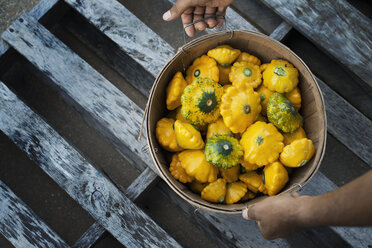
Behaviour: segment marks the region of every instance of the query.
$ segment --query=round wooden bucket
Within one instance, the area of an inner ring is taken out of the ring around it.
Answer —
[[[273,59],[281,58],[289,61],[298,69],[300,77],[299,82],[299,86],[302,96],[302,106],[301,113],[304,119],[304,128],[308,137],[313,141],[315,149],[315,155],[304,167],[298,168],[290,175],[290,180],[287,185],[280,194],[287,192],[300,190],[314,175],[320,165],[325,151],[327,127],[324,100],[320,89],[312,73],[303,61],[294,53],[288,48],[279,42],[265,35],[251,31],[238,30],[234,31],[223,31],[205,35],[192,41],[181,47],[175,55],[171,58],[158,75],[149,96],[146,125],[147,135],[147,139],[153,160],[161,175],[170,187],[181,197],[198,208],[206,209],[211,211],[229,214],[240,214],[242,210],[251,204],[262,200],[267,196],[262,196],[254,199],[246,203],[227,205],[208,202],[204,200],[198,195],[190,191],[187,186],[179,182],[172,177],[169,171],[169,154],[158,144],[155,133],[156,123],[168,113],[165,102],[166,96],[166,88],[175,73],[179,71],[184,72],[193,61],[196,58],[204,54],[210,49],[222,44],[228,44],[235,48],[245,51],[258,57],[264,63],[269,62]]]

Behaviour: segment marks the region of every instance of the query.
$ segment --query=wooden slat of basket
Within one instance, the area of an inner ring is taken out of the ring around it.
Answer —
[[[37,248],[42,247],[57,247],[66,248],[71,247],[66,243],[46,224],[20,199],[0,180],[0,203],[1,207],[0,216],[0,233],[12,243],[16,247],[33,247]]]
[[[372,85],[371,77],[372,73],[372,42],[372,21],[357,10],[345,0],[334,1],[328,0],[321,1],[293,0],[289,1],[285,0],[260,0],[263,2],[315,44],[332,56],[340,63],[371,87]]]
[[[283,37],[285,36],[285,32],[281,31],[281,32],[276,31],[278,32],[276,33],[280,33],[284,34],[279,36],[279,37]],[[283,25],[285,24],[279,26],[281,27],[278,27],[282,30],[283,29]],[[90,18],[89,15],[84,16],[88,19]],[[99,28],[101,27],[97,26],[98,29],[101,29]],[[290,30],[288,27],[285,29]],[[190,216],[192,215],[191,211],[190,214],[189,212]],[[358,111],[356,114],[358,115]],[[125,37],[122,38],[125,39]],[[143,23],[142,25],[144,25]],[[319,171],[318,173],[320,173]],[[337,101],[337,98],[336,99]],[[244,241],[244,238],[243,239]]]
[[[1,106],[0,113],[0,128],[20,149],[24,151],[29,158],[35,162],[62,188],[74,199],[120,242],[125,245],[130,247],[135,246],[144,246],[179,247],[179,244],[171,237],[139,208],[120,192],[118,188],[99,172],[54,130],[10,91],[4,84],[0,82],[0,102]],[[30,21],[29,18],[24,17],[26,22]]]
[[[131,201],[135,201],[141,195],[153,186],[158,181],[159,177],[149,168],[147,168],[135,179],[125,191],[124,193]],[[80,248],[88,248],[93,246],[97,241],[106,231],[98,222],[95,222],[79,239],[74,245],[73,247]]]

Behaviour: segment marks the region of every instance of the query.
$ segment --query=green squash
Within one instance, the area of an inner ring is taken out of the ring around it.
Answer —
[[[270,96],[267,107],[267,115],[270,122],[274,124],[277,128],[286,133],[291,133],[297,130],[301,125],[303,120],[302,116],[298,112],[298,111],[292,103],[280,93],[275,93]]]
[[[189,120],[193,125],[202,126],[215,121],[219,118],[220,114],[219,108],[224,91],[222,86],[214,81],[207,78],[196,78],[193,83],[187,86],[184,91],[181,97],[182,108],[181,109],[181,113],[185,119]]]
[[[239,165],[239,160],[243,155],[243,150],[240,145],[238,140],[228,135],[215,135],[208,139],[205,148],[205,152],[206,160],[216,166],[226,169]]]

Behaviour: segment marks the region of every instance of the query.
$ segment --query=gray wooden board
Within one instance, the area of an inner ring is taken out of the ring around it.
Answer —
[[[63,96],[75,106],[82,114],[89,124],[96,128],[100,129],[102,134],[115,144],[119,144],[120,152],[133,164],[137,164],[143,171],[147,166],[137,157],[141,157],[148,148],[144,138],[138,143],[137,138],[143,114],[143,110],[136,105],[122,92],[115,87],[105,78],[95,70],[43,27],[34,19],[26,14],[24,14],[22,23],[18,20],[10,26],[15,31],[10,33],[9,29],[2,34],[2,38],[12,45],[17,51],[28,59],[32,64],[38,68],[54,82],[57,88],[63,92]],[[145,163],[155,168],[150,157],[144,157]],[[128,144],[124,147],[122,144]]]
[[[125,191],[125,195],[131,200],[134,201],[141,195],[149,189],[157,182],[159,178],[150,168],[146,168],[130,185]],[[73,246],[77,248],[88,248],[93,246],[97,241],[106,231],[98,222],[95,222],[81,237]]]
[[[129,55],[141,65],[154,75],[158,74],[163,66],[174,52],[174,50],[159,37],[149,28],[133,15],[130,11],[125,8],[118,2],[114,0],[64,0],[81,14],[84,16],[89,16],[89,21],[106,35],[110,37],[114,41]]]
[[[30,159],[34,161],[51,177],[74,199],[93,217],[121,243],[128,247],[179,247],[179,244],[140,209],[126,197],[105,177],[99,172],[54,130],[10,91],[4,84],[0,82],[0,128],[19,148],[25,152]]]
[[[279,41],[283,41],[292,29],[292,26],[291,26],[287,23],[283,21],[270,35],[270,37]]]
[[[372,72],[372,21],[357,10],[345,0],[332,1],[330,0],[321,1],[295,0],[261,0],[295,28],[315,44],[332,56],[340,63],[370,86],[372,86],[372,82],[371,78]]]
[[[48,248],[55,247],[70,247],[52,230],[24,203],[1,181],[0,182],[0,233],[12,243],[16,247],[33,247],[37,248],[42,247]]]
[[[87,15],[86,16],[89,20],[89,15]],[[126,143],[125,141],[124,144]],[[116,145],[118,145],[117,143]],[[98,26],[98,28],[99,28],[99,27]],[[123,36],[123,38],[124,38],[124,37]],[[358,114],[358,113],[357,112],[357,114]],[[138,126],[137,125],[137,127],[138,127]],[[123,126],[123,128],[124,128],[124,127]]]
[[[102,236],[106,231],[106,229],[101,226],[98,222],[94,222],[96,223],[93,223],[75,243],[72,247],[75,248],[89,248],[93,246]]]

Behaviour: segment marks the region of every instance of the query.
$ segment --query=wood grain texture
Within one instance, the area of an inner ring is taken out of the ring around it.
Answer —
[[[170,56],[174,54],[174,50],[151,30],[138,19],[128,10],[116,0],[64,0],[81,14],[87,18],[95,26],[114,41],[129,55],[141,65],[154,75],[157,75]]]
[[[27,156],[41,167],[48,175],[89,213],[94,218],[120,242],[127,247],[179,247],[179,244],[140,209],[119,191],[120,190],[98,171],[54,130],[10,91],[4,84],[0,82],[0,130],[10,138]]]
[[[38,20],[44,16],[47,12],[57,4],[59,0],[41,0],[29,13],[29,15]]]
[[[96,223],[93,223],[75,243],[72,247],[75,248],[89,248],[93,246],[102,236],[105,232],[106,234],[106,229],[101,226],[98,222],[94,222]]]
[[[14,48],[54,82],[56,88],[82,115],[86,119],[87,123],[100,130],[103,135],[113,143],[114,143],[121,153],[133,164],[137,164],[142,171],[147,167],[145,163],[155,169],[150,156],[144,156],[148,149],[145,138],[137,141],[139,129],[143,114],[143,110],[133,103],[129,98],[60,41],[53,36],[48,30],[43,27],[34,19],[26,14],[24,14],[22,23],[18,20],[10,26],[14,29],[14,32],[7,31],[2,34],[2,38],[8,42]],[[127,147],[122,145],[127,143]]]
[[[1,207],[0,216],[0,233],[12,243],[16,247],[34,247],[36,248],[43,247],[47,248],[56,247],[66,248],[70,246],[64,241],[52,230],[24,203],[0,180],[0,209]]]
[[[261,0],[270,7],[279,15],[324,51],[331,55],[340,63],[370,86],[372,86],[372,82],[371,78],[372,72],[372,21],[362,14],[345,0],[332,1],[330,0],[321,1],[295,0]]]
[[[275,28],[275,29],[270,35],[270,37],[279,41],[283,41],[285,38],[289,33],[292,29],[292,26],[287,23],[284,20],[279,26]]]

